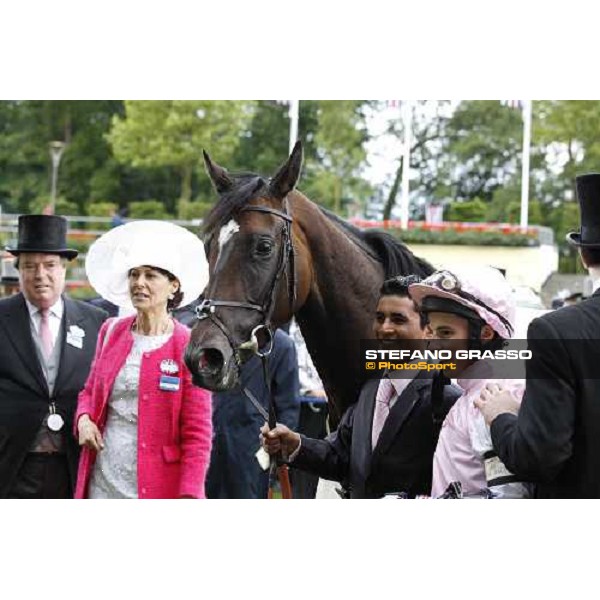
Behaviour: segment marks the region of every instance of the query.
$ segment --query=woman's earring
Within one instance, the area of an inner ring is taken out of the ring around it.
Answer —
[[[173,300],[174,298],[174,294],[170,294],[168,297],[169,300]]]

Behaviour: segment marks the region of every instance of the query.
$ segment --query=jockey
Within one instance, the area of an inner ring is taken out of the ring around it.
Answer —
[[[410,286],[409,291],[427,322],[430,334],[436,341],[431,345],[442,348],[445,340],[455,340],[449,343],[453,349],[491,351],[499,350],[513,334],[515,323],[515,303],[512,290],[500,271],[491,267],[478,267],[437,271],[421,282]],[[473,404],[486,384],[493,383],[493,368],[489,360],[456,360],[456,368],[449,376],[458,377],[457,384],[464,392],[451,409],[443,423],[433,461],[432,497],[439,497],[453,484],[459,481],[464,496],[484,496],[501,497],[523,497],[527,495],[527,489],[508,472],[493,451],[490,432],[479,410]],[[520,403],[524,388],[524,381],[520,379],[496,380],[504,387],[510,389]]]

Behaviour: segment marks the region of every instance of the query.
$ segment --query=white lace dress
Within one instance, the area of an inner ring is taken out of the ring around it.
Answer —
[[[92,473],[89,486],[88,497],[92,499],[121,498],[138,498],[137,471],[138,386],[141,361],[143,353],[154,350],[165,344],[172,334],[149,336],[133,333],[134,343],[131,351],[115,380],[108,404],[107,420],[103,436],[104,448],[98,455]]]

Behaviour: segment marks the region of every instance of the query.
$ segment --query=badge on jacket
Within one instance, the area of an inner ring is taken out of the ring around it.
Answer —
[[[172,359],[165,359],[161,361],[159,368],[161,372],[170,375],[176,374],[179,370],[179,367],[176,362]]]
[[[180,386],[180,378],[166,375],[161,375],[159,382],[159,389],[163,391],[170,391],[174,392],[179,390]]]
[[[83,346],[83,339],[85,336],[85,331],[76,325],[71,325],[68,330],[66,334],[66,343],[67,343],[81,350]]]

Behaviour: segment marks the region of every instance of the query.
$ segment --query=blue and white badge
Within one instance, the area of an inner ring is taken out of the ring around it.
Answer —
[[[180,378],[172,376],[165,375],[161,375],[159,383],[159,389],[163,391],[170,391],[174,392],[180,390]]]

